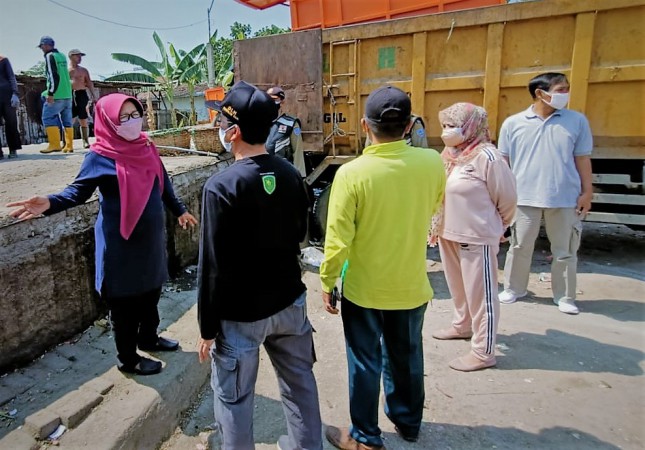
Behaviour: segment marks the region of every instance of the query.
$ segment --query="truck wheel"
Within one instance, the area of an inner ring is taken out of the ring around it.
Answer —
[[[324,242],[328,212],[331,184],[320,190],[319,194],[316,196],[313,207],[314,226],[316,227],[316,231],[320,238],[321,245]]]

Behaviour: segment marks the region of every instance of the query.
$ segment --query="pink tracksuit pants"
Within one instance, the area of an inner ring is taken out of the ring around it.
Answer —
[[[494,358],[495,352],[496,336],[499,317],[499,306],[497,276],[497,254],[500,246],[464,244],[439,238],[439,246],[446,280],[454,303],[455,309],[452,325],[460,334],[468,334],[472,331],[471,347],[474,356],[484,361]]]

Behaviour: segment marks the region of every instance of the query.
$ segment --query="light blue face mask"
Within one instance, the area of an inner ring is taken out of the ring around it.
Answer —
[[[231,129],[237,125],[234,124],[224,130],[221,127],[219,130],[219,138],[224,148],[227,152],[231,152],[232,148],[232,142],[226,142],[225,139],[225,134]]]

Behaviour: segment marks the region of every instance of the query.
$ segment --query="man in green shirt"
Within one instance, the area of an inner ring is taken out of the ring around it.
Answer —
[[[63,150],[65,153],[73,151],[72,104],[72,92],[66,57],[56,49],[54,40],[48,36],[42,36],[38,47],[43,51],[46,65],[46,90],[43,94],[46,98],[42,113],[42,119],[46,132],[49,144],[41,153],[49,153]],[[60,144],[61,138],[58,123],[59,114],[65,131],[65,146],[62,150]]]
[[[426,240],[432,216],[442,201],[445,185],[445,174],[441,158],[436,151],[408,146],[404,139],[411,126],[411,101],[404,92],[391,86],[384,86],[371,93],[367,100],[362,125],[372,144],[364,150],[362,156],[342,166],[338,171],[332,185],[326,232],[325,259],[320,269],[324,304],[327,311],[337,315],[338,310],[331,302],[331,293],[346,261],[347,266],[343,281],[342,315],[347,351],[351,424],[349,429],[327,427],[326,438],[339,449],[354,448],[378,449],[384,446],[377,420],[381,374],[385,393],[385,411],[401,436],[408,441],[416,441],[419,433],[424,403],[424,375],[422,337],[421,333],[427,303],[434,296],[426,273]]]

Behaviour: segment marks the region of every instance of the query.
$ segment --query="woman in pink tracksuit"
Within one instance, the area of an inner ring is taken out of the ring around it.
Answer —
[[[438,241],[446,279],[455,307],[452,325],[433,334],[434,339],[471,339],[471,352],[450,362],[450,368],[461,371],[479,370],[496,365],[495,345],[499,314],[499,303],[497,291],[497,254],[504,231],[513,219],[517,198],[514,174],[490,141],[486,111],[482,108],[468,103],[457,103],[439,113],[439,118],[443,129],[442,138],[446,146],[441,154],[447,174],[447,180],[443,207],[433,219],[431,243]]]

